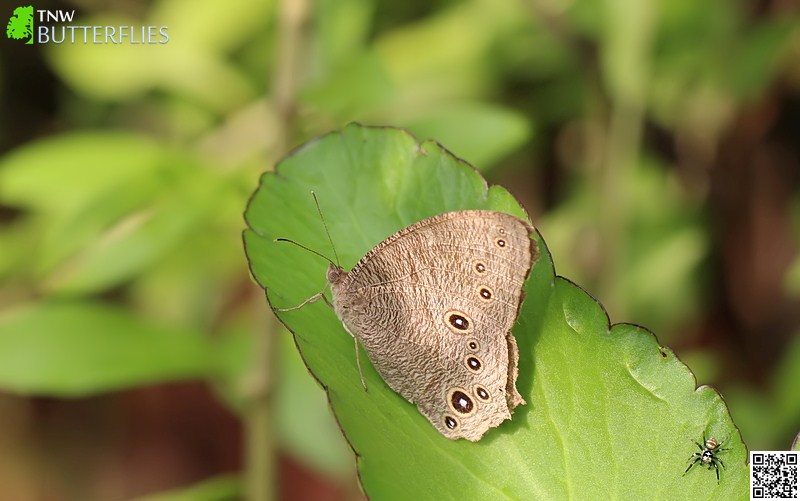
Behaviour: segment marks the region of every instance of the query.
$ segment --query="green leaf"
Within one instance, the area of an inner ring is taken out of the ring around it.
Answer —
[[[362,355],[367,391],[361,388],[351,341],[332,310],[321,301],[278,315],[291,331],[310,371],[328,391],[329,400],[346,437],[357,454],[361,480],[368,495],[377,499],[499,499],[657,499],[747,499],[746,449],[721,397],[710,387],[697,388],[691,372],[645,328],[623,324],[609,327],[607,314],[595,300],[570,281],[556,276],[546,245],[540,240],[542,254],[525,287],[527,294],[514,332],[520,348],[518,389],[529,404],[517,409],[513,418],[487,434],[479,443],[443,438],[413,406],[387,387]],[[411,223],[445,211],[484,208],[525,216],[515,200],[501,187],[488,188],[476,171],[432,142],[418,143],[405,131],[352,126],[309,143],[281,162],[275,173],[266,173],[246,212],[245,246],[253,275],[266,288],[273,307],[295,306],[324,287],[327,262],[297,246],[273,241],[278,237],[289,238],[327,255],[330,246],[309,192],[316,192],[340,260],[347,270],[376,243]],[[703,434],[724,440],[729,450],[721,452],[725,465],[718,485],[713,471],[698,467],[682,476]]]
[[[155,191],[135,210],[130,210],[107,227],[100,228],[96,217],[90,212],[83,212],[57,228],[48,240],[53,251],[45,252],[46,288],[51,291],[78,294],[100,290],[132,278],[174,249],[194,231],[200,230],[206,223],[205,219],[216,206],[220,195],[227,187],[219,178],[215,184],[213,178],[172,166],[166,174],[171,174],[182,183],[166,183]],[[63,252],[61,244],[74,252],[65,259],[56,259]],[[81,235],[80,246],[70,243],[69,235]],[[101,200],[97,208],[110,206]]]
[[[0,163],[0,196],[5,202],[54,214],[81,210],[97,197],[113,189],[129,186],[132,181],[151,174],[158,170],[164,149],[151,139],[128,133],[110,132],[77,132],[37,141],[18,148],[4,157]]]
[[[372,52],[364,52],[340,63],[323,78],[309,85],[302,90],[300,97],[303,104],[323,111],[335,119],[342,117],[363,116],[370,110],[385,103],[391,99],[391,83],[379,58]]]
[[[13,203],[32,210],[43,228],[42,239],[35,252],[28,251],[27,261],[49,292],[78,293],[94,292],[120,283],[138,274],[168,253],[209,220],[212,213],[219,211],[236,180],[209,169],[197,159],[132,134],[76,133],[33,143],[17,150],[0,163],[0,196]]]
[[[122,310],[88,302],[43,302],[32,305],[0,312],[0,387],[15,393],[75,397],[94,394],[154,382],[204,376],[210,371],[210,351],[205,340],[199,333],[165,327],[146,322]]]
[[[461,156],[475,165],[489,167],[522,146],[531,137],[531,127],[526,117],[522,114],[510,109],[486,103],[466,102],[433,109],[429,115],[406,123],[403,125],[419,138],[436,138]]]

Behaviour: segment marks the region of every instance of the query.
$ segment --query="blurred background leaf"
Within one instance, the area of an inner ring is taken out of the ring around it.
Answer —
[[[0,319],[0,386],[22,394],[77,396],[99,393],[152,382],[191,377],[203,377],[209,373],[210,350],[205,340],[193,332],[183,332],[145,324],[142,320],[124,311],[86,302],[42,303],[17,311],[6,311]]]

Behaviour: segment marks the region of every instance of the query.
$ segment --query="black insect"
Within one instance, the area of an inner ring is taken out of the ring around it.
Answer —
[[[692,454],[687,460],[691,462],[683,474],[686,475],[692,467],[699,463],[702,466],[706,466],[709,470],[713,467],[716,471],[717,482],[719,483],[719,466],[726,467],[717,454],[730,449],[721,447],[726,440],[719,442],[713,438],[706,439],[704,434],[703,439],[703,445],[695,441],[695,443],[701,451]]]

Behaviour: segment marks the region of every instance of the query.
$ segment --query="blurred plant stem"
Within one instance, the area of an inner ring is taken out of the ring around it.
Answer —
[[[254,332],[254,359],[249,380],[248,405],[245,412],[246,442],[246,497],[252,501],[270,501],[278,498],[278,486],[276,454],[277,448],[275,433],[274,387],[276,380],[276,347],[279,324],[274,316],[266,313],[263,295],[257,294],[254,306],[257,318],[262,319],[263,330]],[[272,83],[272,95],[279,122],[273,157],[265,160],[272,166],[289,148],[293,130],[297,81],[304,28],[310,14],[310,3],[306,0],[282,0],[279,5],[278,24],[278,55]]]
[[[622,297],[623,291],[619,279],[627,257],[624,252],[628,247],[628,224],[630,220],[630,206],[628,194],[624,192],[626,180],[631,178],[630,171],[636,168],[642,131],[642,109],[636,106],[628,107],[624,103],[614,102],[606,132],[606,153],[598,181],[600,198],[596,201],[597,207],[600,250],[598,275],[597,273],[598,288],[608,309],[616,318],[627,318],[629,301]]]
[[[264,329],[255,329],[253,364],[247,382],[247,400],[244,416],[246,435],[245,445],[246,451],[245,466],[246,498],[252,501],[270,501],[277,498],[276,463],[276,442],[274,434],[275,426],[273,403],[276,364],[274,358],[278,324],[274,316],[266,312],[263,295],[255,293],[253,304],[256,313],[257,325],[262,325]]]
[[[603,38],[601,53],[601,66],[603,85],[609,97],[610,106],[603,142],[606,146],[597,183],[599,196],[596,201],[600,247],[598,276],[598,288],[609,312],[618,318],[627,318],[630,300],[624,296],[621,271],[627,264],[626,250],[630,248],[628,241],[633,207],[631,203],[633,196],[627,189],[640,160],[644,115],[650,71],[649,65],[651,44],[656,28],[656,14],[654,5],[636,0],[605,0],[606,14],[616,28],[608,31]]]
[[[302,57],[305,31],[311,12],[310,2],[306,0],[282,0],[279,6],[278,49],[277,66],[274,73],[272,96],[281,126],[278,130],[279,137],[277,141],[279,156],[283,155],[292,145],[290,144],[295,121],[297,81],[299,76]]]

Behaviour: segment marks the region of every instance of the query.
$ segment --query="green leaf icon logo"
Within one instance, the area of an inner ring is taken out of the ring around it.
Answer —
[[[17,40],[28,39],[26,44],[33,44],[33,6],[22,6],[14,9],[13,15],[10,18],[7,25],[7,38]]]

